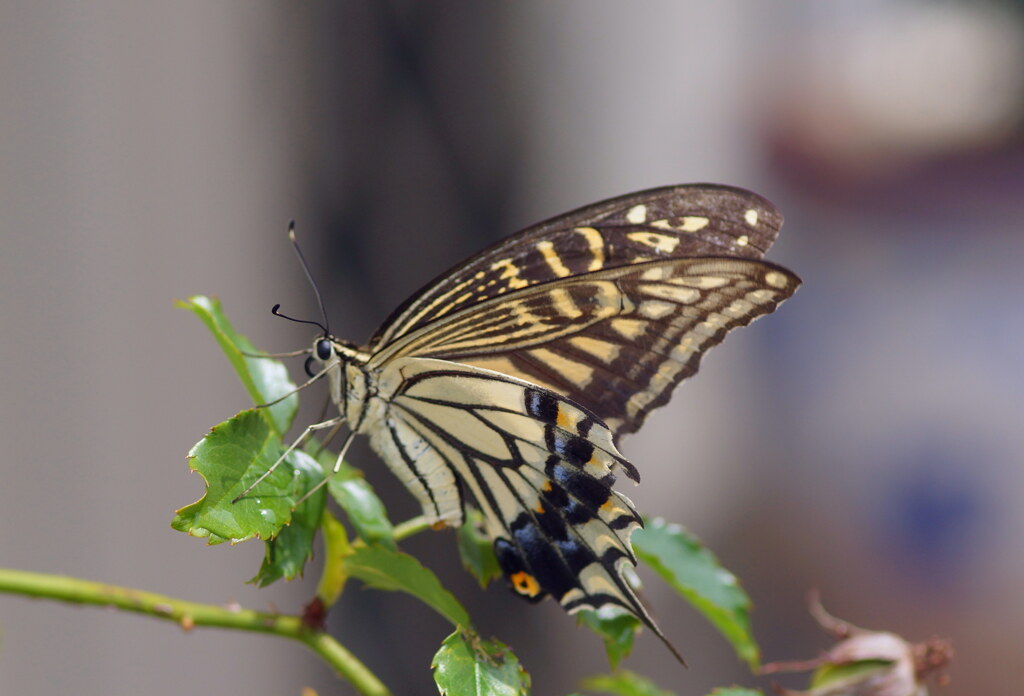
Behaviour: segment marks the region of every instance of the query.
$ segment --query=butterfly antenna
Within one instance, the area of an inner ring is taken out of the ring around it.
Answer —
[[[279,303],[273,306],[271,313],[274,315],[297,323],[314,325],[318,327],[323,331],[325,335],[330,335],[327,327],[319,322],[310,320],[302,320],[284,314],[279,311],[280,305]],[[308,349],[301,352],[304,353],[309,353]]]
[[[272,359],[296,357],[310,354],[313,350],[310,348],[300,350],[281,353],[257,353],[240,350],[239,353],[246,357],[265,359]]]
[[[323,322],[322,328],[324,329],[325,335],[330,335],[329,328],[329,322],[322,296],[320,291],[314,279],[296,238],[295,231],[295,222],[293,219],[289,224],[288,235],[305,274],[313,290],[322,314]]]

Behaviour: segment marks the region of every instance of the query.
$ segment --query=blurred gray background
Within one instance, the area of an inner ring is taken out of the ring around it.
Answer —
[[[107,581],[200,601],[296,611],[312,593],[316,575],[261,591],[244,584],[261,562],[260,543],[213,547],[169,529],[173,511],[201,495],[201,480],[188,472],[184,454],[209,428],[247,405],[246,396],[203,325],[171,302],[199,292],[219,295],[236,327],[268,351],[308,346],[311,333],[268,314],[275,301],[295,316],[316,316],[315,304],[285,239],[286,223],[295,217],[338,334],[362,341],[401,299],[460,258],[527,224],[599,199],[655,185],[709,180],[752,188],[780,205],[788,221],[771,258],[798,271],[806,285],[779,313],[731,337],[622,450],[641,468],[644,484],[627,492],[642,511],[681,522],[698,534],[741,579],[756,603],[754,626],[768,660],[809,658],[827,644],[806,613],[805,592],[817,586],[828,608],[845,619],[919,640],[938,633],[953,638],[958,653],[945,694],[1001,693],[1024,680],[1023,430],[1024,278],[1024,39],[1015,4],[894,1],[540,2],[57,2],[6,1],[0,7],[0,439],[0,565]],[[183,631],[145,617],[0,595],[0,694],[268,693],[352,693],[297,644],[214,630]],[[407,542],[466,603],[482,631],[507,641],[534,676],[535,694],[566,694],[605,666],[600,642],[550,602],[530,608],[498,585],[482,593],[459,567],[451,533],[425,534]],[[428,661],[449,628],[411,598],[351,588],[333,613],[331,629],[400,694],[433,693]],[[732,682],[759,686],[705,621],[644,573],[659,622],[692,665],[684,670],[647,634],[627,665],[688,696]],[[415,513],[412,501],[365,448],[353,452],[399,521]]]

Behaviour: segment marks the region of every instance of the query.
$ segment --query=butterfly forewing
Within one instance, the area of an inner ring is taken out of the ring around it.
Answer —
[[[661,258],[718,255],[760,258],[774,242],[782,223],[782,216],[769,201],[748,191],[719,185],[697,184],[654,189],[624,196],[576,210],[527,229],[495,245],[440,276],[398,308],[382,326],[369,344],[378,349],[418,328],[494,297],[549,281]]]
[[[667,402],[675,385],[696,371],[703,351],[720,342],[728,331],[771,311],[796,290],[800,282],[791,272],[766,262],[740,258],[697,257],[643,262],[540,284],[488,301],[438,321],[396,342],[378,357],[385,362],[396,354],[443,358],[490,369],[548,387],[595,412],[616,435],[636,431],[650,411]]]

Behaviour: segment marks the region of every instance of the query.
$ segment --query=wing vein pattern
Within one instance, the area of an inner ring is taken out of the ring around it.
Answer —
[[[676,385],[697,371],[702,355],[731,331],[773,311],[796,291],[801,281],[793,272],[761,259],[778,235],[783,217],[769,201],[748,191],[719,185],[699,184],[648,190],[596,203],[536,225],[497,243],[438,277],[396,309],[362,349],[332,338],[341,364],[332,391],[342,410],[420,503],[427,518],[437,526],[463,524],[466,505],[478,507],[504,574],[516,592],[533,601],[550,594],[569,612],[615,605],[639,618],[670,646],[627,579],[626,569],[636,563],[629,537],[643,522],[629,499],[613,489],[616,469],[639,482],[638,470],[616,450],[617,437],[637,431],[650,412],[668,402]]]
[[[553,393],[515,379],[438,360],[416,360],[416,375],[405,379],[398,394],[392,396],[394,435],[426,439],[438,457],[426,456],[412,466],[422,466],[425,479],[439,466],[444,466],[468,488],[483,513],[488,533],[496,539],[499,561],[517,591],[533,600],[550,593],[569,611],[615,604],[646,618],[645,609],[619,572],[622,563],[636,563],[628,537],[642,522],[629,500],[612,489],[615,466],[633,474],[631,465],[615,450],[609,431],[593,415]],[[473,394],[485,390],[503,400],[479,405],[471,401]],[[452,434],[452,420],[460,421],[457,436]],[[452,417],[455,410],[466,418]]]

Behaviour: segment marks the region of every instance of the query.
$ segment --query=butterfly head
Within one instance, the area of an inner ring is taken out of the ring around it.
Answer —
[[[316,339],[311,353],[316,356],[316,358],[322,362],[329,360],[334,353],[334,350],[331,341],[325,336]]]
[[[332,340],[328,335],[324,334],[315,339],[310,350],[310,354],[305,363],[305,371],[311,378],[326,368],[329,362],[337,356]]]

